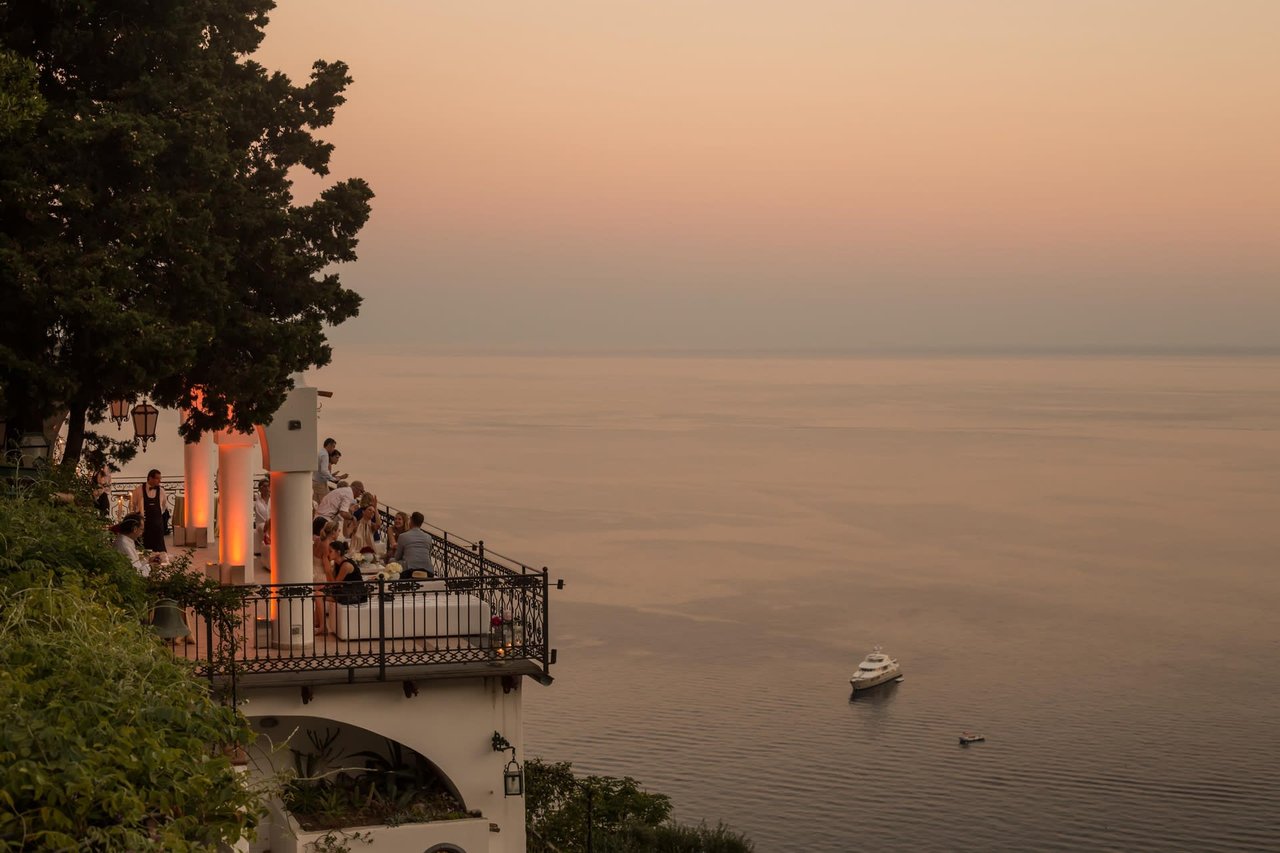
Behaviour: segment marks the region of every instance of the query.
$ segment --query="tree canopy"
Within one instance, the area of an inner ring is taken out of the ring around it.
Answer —
[[[343,285],[331,265],[355,260],[356,235],[369,217],[372,191],[360,178],[334,182],[309,204],[294,201],[290,173],[297,168],[326,176],[332,148],[313,133],[331,124],[351,79],[344,63],[317,61],[302,86],[250,59],[263,37],[273,0],[91,0],[54,4],[39,0],[10,0],[0,5],[0,49],[33,66],[44,113],[16,126],[0,148],[0,350],[0,414],[12,428],[29,428],[61,410],[69,413],[67,461],[78,460],[85,430],[114,398],[148,395],[159,404],[187,408],[200,399],[182,430],[189,437],[228,425],[242,430],[269,420],[291,387],[291,374],[330,361],[325,329],[357,314],[361,298]]]

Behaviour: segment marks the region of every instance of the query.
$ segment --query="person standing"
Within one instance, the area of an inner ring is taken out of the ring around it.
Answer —
[[[393,559],[402,564],[402,576],[413,577],[415,572],[425,572],[428,577],[436,577],[431,558],[433,536],[421,529],[425,519],[422,513],[414,512],[410,517],[410,529],[398,536]]]
[[[110,515],[110,488],[112,477],[111,469],[105,464],[94,473],[92,495],[94,506],[98,509],[100,516],[107,519]]]
[[[336,485],[339,478],[334,475],[330,466],[330,456],[337,448],[336,440],[330,437],[324,440],[322,448],[318,454],[316,468],[313,472],[313,499],[318,503],[328,495],[331,486]]]
[[[270,544],[269,530],[270,516],[270,482],[268,478],[263,478],[258,484],[254,501],[254,530],[255,556],[262,556]]]
[[[146,481],[133,490],[130,500],[130,511],[141,515],[143,522],[142,540],[145,547],[153,553],[167,552],[164,536],[165,532],[164,508],[166,495],[161,485],[161,472],[157,469],[151,469],[148,473]]]

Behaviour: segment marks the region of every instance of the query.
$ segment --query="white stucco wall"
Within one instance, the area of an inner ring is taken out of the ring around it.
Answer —
[[[304,730],[339,726],[352,744],[348,752],[369,749],[384,751],[380,737],[393,739],[431,760],[458,790],[466,808],[483,813],[487,839],[486,853],[525,853],[525,798],[503,795],[503,770],[511,753],[492,751],[491,739],[496,730],[517,748],[517,758],[524,763],[520,679],[514,689],[504,695],[500,677],[417,681],[418,695],[406,698],[402,682],[325,685],[311,686],[312,700],[303,705],[301,687],[241,688],[248,703],[242,708],[261,736],[250,752],[251,771],[265,775],[294,766],[288,748],[271,751],[297,729],[297,749],[311,751]],[[279,843],[281,826],[263,827],[256,848],[266,850],[273,834]],[[487,832],[489,822],[497,825],[498,832]],[[466,853],[476,853],[469,845]]]

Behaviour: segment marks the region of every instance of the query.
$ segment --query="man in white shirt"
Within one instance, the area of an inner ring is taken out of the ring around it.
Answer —
[[[330,521],[349,520],[353,518],[352,508],[365,491],[362,481],[353,481],[350,486],[340,486],[329,492],[317,505],[315,517],[322,517]]]
[[[313,473],[313,499],[318,502],[322,501],[328,494],[331,486],[338,482],[338,478],[331,472],[329,456],[337,448],[336,440],[330,437],[325,439],[322,448],[318,454],[316,467]]]
[[[254,503],[255,525],[259,530],[263,529],[270,517],[269,507],[270,499],[270,482],[265,477],[258,485],[257,491]]]
[[[262,556],[269,540],[265,538],[270,517],[269,505],[270,501],[270,479],[264,478],[258,485],[254,501],[254,550],[255,556]]]
[[[128,515],[115,529],[119,530],[114,546],[115,550],[125,556],[138,573],[144,578],[149,577],[152,564],[138,553],[136,540],[142,536],[143,526],[141,519],[134,515]]]

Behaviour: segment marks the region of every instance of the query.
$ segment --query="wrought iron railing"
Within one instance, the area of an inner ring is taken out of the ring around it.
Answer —
[[[551,662],[548,629],[548,576],[546,571],[518,573],[469,553],[469,561],[456,552],[444,577],[425,580],[369,580],[359,583],[243,585],[236,627],[222,632],[212,621],[198,619],[190,643],[174,647],[178,655],[195,661],[197,674],[214,680],[229,679],[233,683],[244,677],[261,674],[360,670],[384,680],[394,668],[438,664],[506,664],[518,661],[533,661],[545,676]]]

